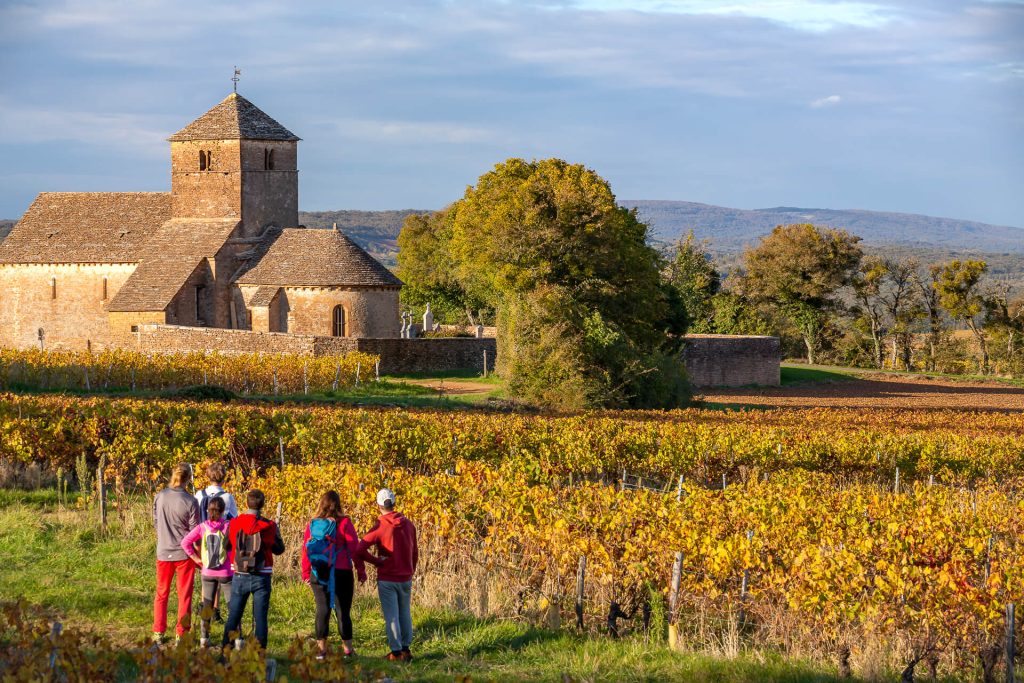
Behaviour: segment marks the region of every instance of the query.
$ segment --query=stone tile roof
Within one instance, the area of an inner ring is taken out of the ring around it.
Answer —
[[[155,229],[171,217],[171,193],[113,193],[47,192],[40,194],[0,246],[0,263],[130,263],[139,261],[142,248]]]
[[[237,93],[231,93],[227,98],[191,123],[170,137],[169,141],[244,139],[265,140],[296,141],[300,139],[252,103]]]
[[[269,306],[280,290],[280,287],[272,286],[260,286],[254,293],[247,304],[250,307],[254,307]]]
[[[107,306],[109,311],[124,312],[161,311],[167,307],[188,279],[205,258],[213,258],[239,224],[238,219],[173,219],[164,223],[143,246],[139,265]]]
[[[239,284],[257,285],[332,287],[402,287],[402,282],[386,268],[338,230],[290,228],[271,233],[261,251],[253,260],[253,266],[236,279]]]

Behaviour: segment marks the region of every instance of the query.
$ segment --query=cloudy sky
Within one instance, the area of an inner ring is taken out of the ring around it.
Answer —
[[[586,164],[608,179],[621,198],[689,200],[745,208],[788,206],[906,211],[1024,226],[1024,1],[882,0],[481,0],[353,2],[334,0],[215,2],[208,0],[95,0],[39,2],[0,1],[0,217],[18,217],[39,191],[168,190],[168,136],[218,102],[230,91],[233,65],[243,69],[239,91],[304,139],[300,146],[300,205],[303,210],[437,208],[457,198],[481,174],[506,157],[559,157]]]

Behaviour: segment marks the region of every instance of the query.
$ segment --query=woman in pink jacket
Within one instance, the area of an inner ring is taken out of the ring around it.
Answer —
[[[343,642],[345,656],[353,656],[351,608],[354,592],[353,568],[361,584],[366,581],[365,564],[356,554],[360,540],[350,519],[342,513],[340,495],[332,489],[321,496],[314,520],[332,520],[337,524],[334,539],[335,558],[334,567],[334,608]],[[331,606],[328,586],[322,585],[312,574],[312,565],[307,553],[307,545],[311,538],[311,522],[305,529],[301,560],[302,579],[311,586],[316,606],[315,633],[319,651],[317,657],[322,660],[326,655]]]
[[[182,539],[181,547],[201,569],[201,580],[203,604],[200,647],[209,647],[210,622],[213,612],[214,597],[219,587],[220,600],[226,604],[230,602],[233,573],[228,552],[229,543],[227,538],[229,520],[224,518],[225,503],[222,497],[209,498],[207,521],[201,523]]]

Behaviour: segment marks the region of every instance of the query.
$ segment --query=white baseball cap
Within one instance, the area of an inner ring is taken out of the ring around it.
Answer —
[[[377,492],[376,501],[378,505],[383,506],[388,502],[394,504],[396,500],[395,493],[389,489],[385,488]]]

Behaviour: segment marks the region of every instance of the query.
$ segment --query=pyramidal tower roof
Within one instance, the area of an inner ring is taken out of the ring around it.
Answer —
[[[233,92],[221,102],[188,125],[170,137],[168,141],[247,139],[260,140],[296,141],[300,139],[244,97]]]

